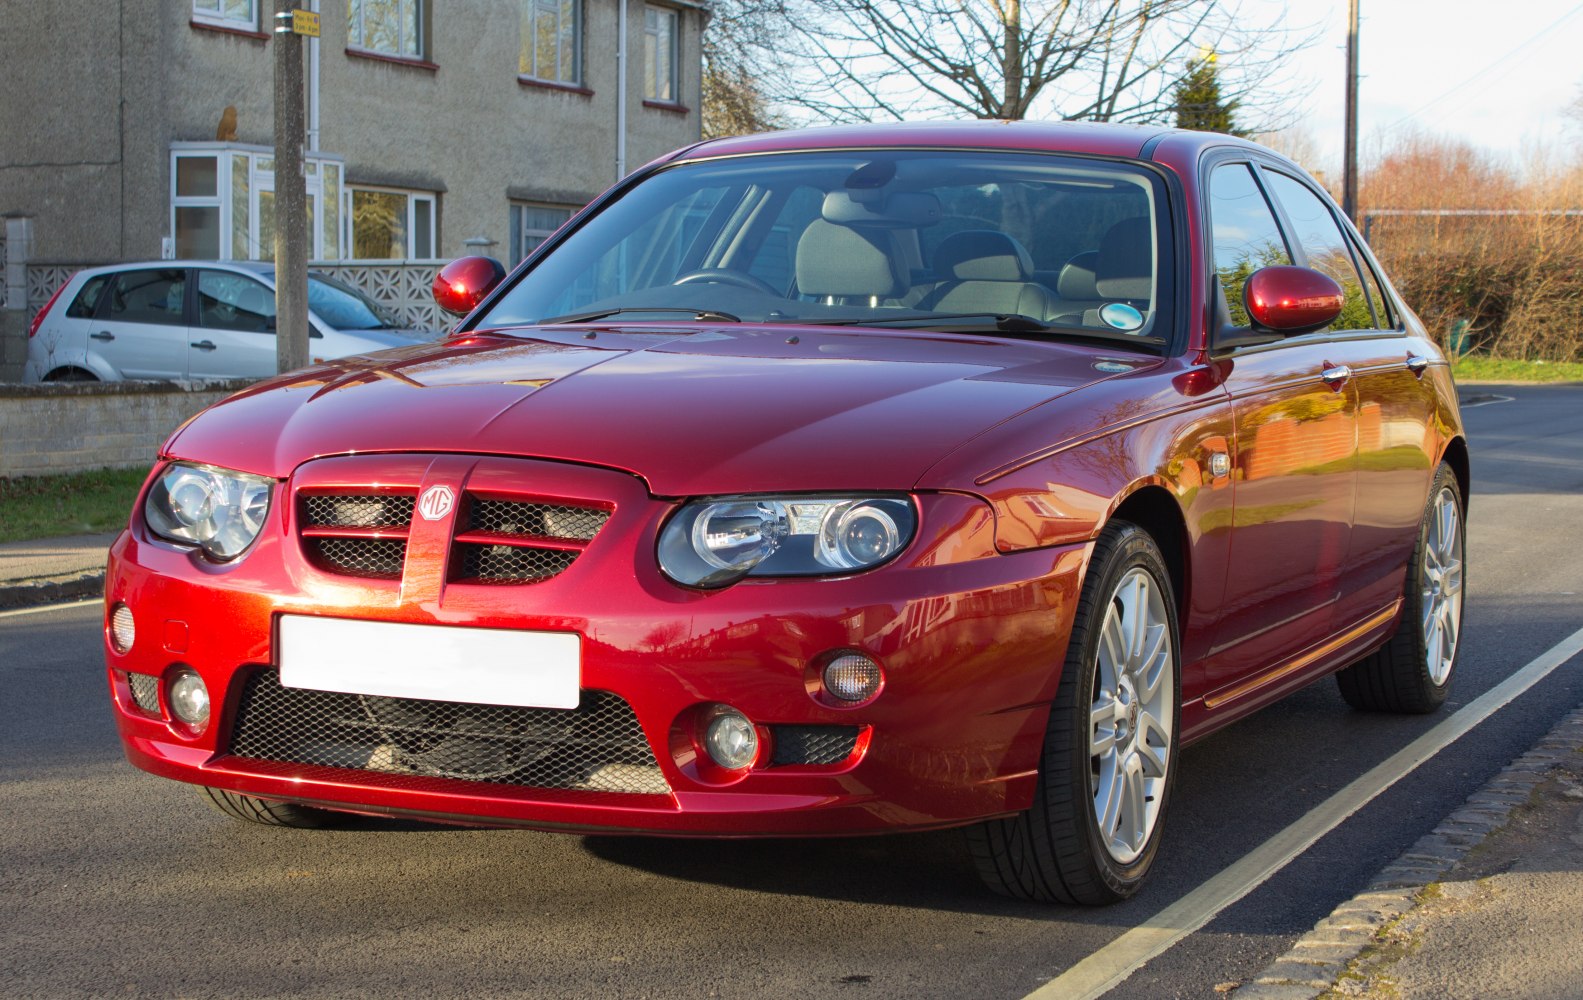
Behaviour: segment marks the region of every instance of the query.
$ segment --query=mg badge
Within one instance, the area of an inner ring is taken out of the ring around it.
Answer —
[[[427,489],[419,499],[417,506],[418,511],[425,520],[432,521],[439,520],[447,515],[454,507],[454,494],[448,486],[438,485]]]

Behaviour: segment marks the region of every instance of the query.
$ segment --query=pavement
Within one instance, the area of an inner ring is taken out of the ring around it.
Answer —
[[[1356,997],[1398,1000],[1457,1000],[1461,997],[1566,1000],[1583,997],[1583,791],[1583,710],[1581,706],[1376,876],[1369,888],[1339,906],[1257,977],[1218,983],[1214,994],[1244,1000],[1305,1000]],[[107,549],[115,533],[0,544],[0,610],[94,597],[102,593]]]

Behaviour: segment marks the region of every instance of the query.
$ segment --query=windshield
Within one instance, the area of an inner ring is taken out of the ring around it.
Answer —
[[[318,274],[310,274],[308,284],[308,301],[310,310],[325,323],[336,330],[359,330],[395,328],[397,323],[375,302],[360,292],[342,283]]]
[[[504,295],[476,325],[494,328],[619,316],[620,320],[740,320],[775,323],[872,325],[1102,336],[1159,343],[1164,339],[1168,242],[1161,241],[1162,187],[1151,173],[1134,165],[1039,154],[979,151],[850,150],[776,154],[684,163],[659,171],[577,228]]]

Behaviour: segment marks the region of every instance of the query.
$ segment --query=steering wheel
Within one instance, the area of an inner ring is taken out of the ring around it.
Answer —
[[[690,271],[673,280],[673,285],[681,285],[693,283],[714,283],[727,284],[762,292],[778,297],[784,294],[759,278],[745,272],[723,268],[706,268]]]

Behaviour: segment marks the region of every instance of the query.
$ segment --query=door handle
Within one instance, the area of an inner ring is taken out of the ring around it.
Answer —
[[[113,341],[115,338],[114,334],[108,331],[101,331],[90,334],[90,338],[101,341]]]
[[[1321,373],[1322,380],[1331,385],[1337,385],[1346,381],[1352,376],[1352,371],[1349,366],[1339,365],[1324,369]]]
[[[208,351],[216,350],[216,345],[211,341],[207,340],[191,342],[190,347],[201,350]]]
[[[1421,375],[1425,370],[1429,363],[1428,359],[1422,356],[1408,355],[1406,362],[1407,369],[1417,375]]]

